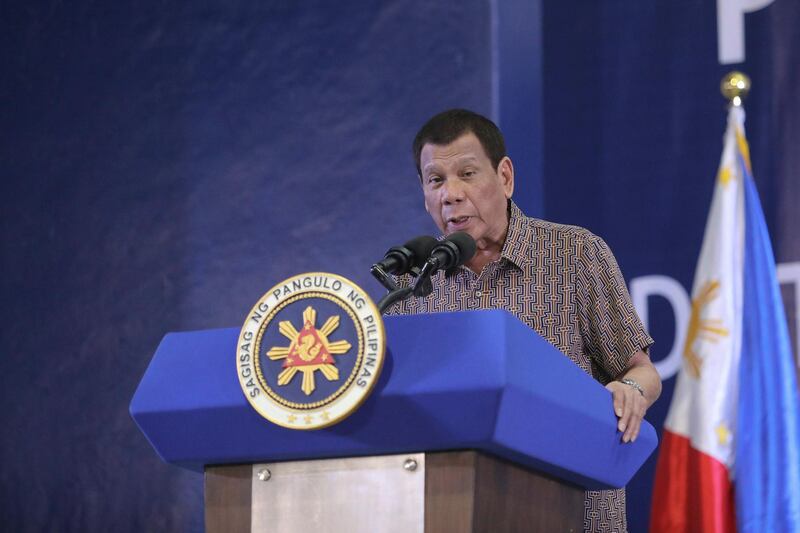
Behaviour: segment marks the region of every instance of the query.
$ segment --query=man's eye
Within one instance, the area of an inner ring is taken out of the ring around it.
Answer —
[[[432,175],[428,177],[428,182],[434,184],[439,183],[443,180],[442,179],[440,176],[436,175]]]

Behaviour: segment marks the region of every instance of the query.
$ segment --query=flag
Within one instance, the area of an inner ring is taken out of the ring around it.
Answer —
[[[684,350],[684,362],[678,377],[664,428],[655,481],[650,524],[651,532],[800,532],[800,412],[795,365],[776,277],[773,253],[752,175],[749,152],[744,130],[744,109],[731,105],[720,165],[693,284],[691,313]]]

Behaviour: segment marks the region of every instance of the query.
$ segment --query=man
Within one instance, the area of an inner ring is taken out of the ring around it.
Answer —
[[[511,200],[514,187],[514,167],[506,152],[502,134],[493,122],[473,112],[455,109],[435,115],[421,128],[412,145],[427,212],[444,235],[465,230],[476,240],[477,254],[460,269],[433,277],[434,292],[427,297],[400,302],[392,311],[399,314],[493,308],[505,308],[540,334],[611,391],[623,443],[636,440],[645,411],[661,394],[661,381],[646,352],[652,341],[635,312],[614,256],[602,240],[585,229],[526,217]],[[626,531],[625,492],[620,490],[586,492],[584,531]]]

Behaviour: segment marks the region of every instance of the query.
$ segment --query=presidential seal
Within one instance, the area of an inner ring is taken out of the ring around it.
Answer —
[[[383,363],[385,351],[385,333],[380,313],[368,295],[353,282],[334,274],[314,272],[294,276],[273,287],[251,309],[240,332],[236,357],[238,378],[246,398],[256,411],[271,422],[291,429],[318,429],[335,424],[354,412],[368,396],[378,379]]]

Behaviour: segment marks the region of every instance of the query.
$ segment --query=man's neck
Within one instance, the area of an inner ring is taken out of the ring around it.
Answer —
[[[465,266],[478,275],[483,271],[484,267],[490,263],[499,259],[500,257],[500,251],[496,250],[484,250],[478,249],[472,259],[465,263]]]
[[[475,273],[480,274],[487,265],[500,259],[503,247],[508,234],[508,224],[503,235],[499,242],[491,243],[479,243],[475,255],[469,261],[465,262],[465,266]]]
[[[505,226],[502,234],[499,239],[495,239],[491,241],[487,239],[476,242],[477,248],[475,255],[468,261],[464,263],[465,266],[478,275],[482,272],[486,265],[499,260],[510,228],[511,216],[511,201],[509,200],[507,205]]]

